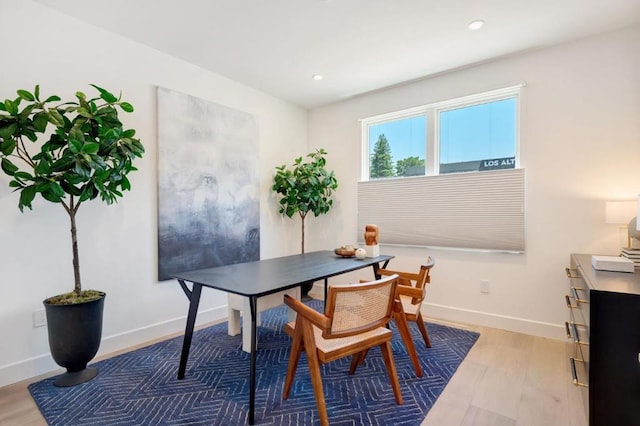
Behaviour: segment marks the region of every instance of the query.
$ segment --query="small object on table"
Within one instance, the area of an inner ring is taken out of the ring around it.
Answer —
[[[336,255],[343,257],[352,257],[356,255],[356,250],[352,247],[354,246],[342,246],[340,247],[335,249],[334,251]]]
[[[355,252],[355,254],[356,258],[361,260],[366,258],[367,254],[366,250],[362,248],[358,248]]]
[[[377,225],[369,224],[365,226],[365,234],[364,232],[365,245],[369,246],[373,246],[378,244],[379,231]]]
[[[624,272],[628,272],[633,273],[635,269],[634,268],[634,262],[630,260],[625,257],[615,256],[604,256],[592,255],[592,267],[596,270],[607,271]]]
[[[379,246],[378,244],[379,232],[377,225],[371,224],[367,224],[365,227],[365,231],[364,235],[365,243],[366,257],[376,257],[380,255]]]

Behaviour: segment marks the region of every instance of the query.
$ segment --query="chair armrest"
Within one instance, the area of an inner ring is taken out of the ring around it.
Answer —
[[[380,275],[387,276],[397,274],[401,280],[403,279],[416,281],[419,277],[419,275],[415,273],[411,273],[386,269],[380,269],[377,271]]]
[[[414,299],[418,299],[418,300],[423,298],[423,289],[410,286],[402,285],[398,285],[396,288],[396,295],[398,296],[402,295],[405,296],[409,296],[413,298]]]
[[[423,294],[423,289],[414,287],[409,284],[404,284],[399,281],[396,287],[396,298],[402,295],[412,297],[413,299],[412,303],[416,303],[422,299],[424,295]],[[360,280],[361,283],[368,282],[365,280]]]
[[[329,318],[288,295],[284,295],[284,303],[296,312],[297,314],[302,316],[318,327],[323,330],[328,330],[330,326]]]

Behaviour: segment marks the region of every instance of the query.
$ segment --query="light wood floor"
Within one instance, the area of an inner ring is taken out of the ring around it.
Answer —
[[[586,426],[588,422],[580,389],[573,385],[568,360],[572,352],[571,345],[560,341],[478,326],[466,326],[458,324],[448,324],[454,326],[479,332],[480,336],[423,422],[422,426],[488,425],[495,426]]]
[[[568,362],[570,347],[563,342],[478,326],[467,326],[456,324],[455,326],[481,332],[480,337],[458,369],[422,424],[426,426],[488,425],[493,426],[529,425],[564,426],[587,426],[579,389],[572,385]],[[27,384],[45,378],[41,376],[31,380],[0,388],[0,426],[47,425],[27,390]]]

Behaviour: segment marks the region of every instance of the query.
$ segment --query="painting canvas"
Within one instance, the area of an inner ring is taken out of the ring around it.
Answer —
[[[158,116],[158,280],[168,280],[171,275],[178,272],[260,259],[258,125],[253,115],[195,97],[159,87],[157,91]]]

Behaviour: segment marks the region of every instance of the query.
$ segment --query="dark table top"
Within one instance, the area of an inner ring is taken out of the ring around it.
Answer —
[[[577,266],[582,271],[582,275],[586,282],[592,290],[606,291],[622,293],[636,294],[640,294],[640,271],[636,270],[635,273],[605,271],[595,270],[591,263],[592,254],[572,254]]]
[[[224,291],[245,296],[263,296],[298,286],[306,282],[319,280],[360,269],[391,259],[395,256],[383,255],[373,258],[360,259],[339,257],[332,251],[317,251],[302,254],[202,269],[174,274],[173,278],[194,283]]]

